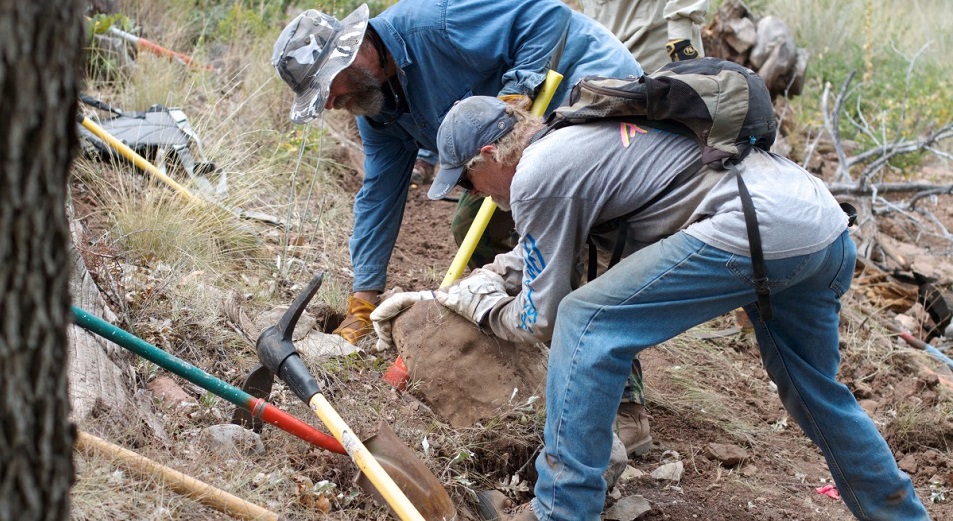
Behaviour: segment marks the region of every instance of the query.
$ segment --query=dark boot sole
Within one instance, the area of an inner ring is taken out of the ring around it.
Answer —
[[[494,498],[498,495],[491,491],[485,490],[476,492],[478,514],[481,520],[486,521],[499,521],[501,513],[496,504],[494,504]]]

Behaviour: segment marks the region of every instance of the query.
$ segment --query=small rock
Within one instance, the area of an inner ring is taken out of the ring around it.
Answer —
[[[873,390],[870,385],[862,382],[854,382],[854,395],[858,400],[869,399],[874,396]]]
[[[632,521],[639,518],[651,510],[651,506],[647,500],[641,495],[634,495],[622,499],[617,502],[604,514],[603,519],[607,521]]]
[[[944,476],[939,474],[934,474],[928,481],[928,483],[940,486],[948,486],[953,485],[953,474],[948,474]]]
[[[873,415],[876,411],[879,404],[878,400],[868,399],[858,400],[859,404],[864,410],[868,415]]]
[[[733,445],[710,443],[707,447],[706,456],[720,462],[723,467],[733,467],[745,460],[749,458],[745,450],[740,447]]]
[[[159,399],[165,408],[191,407],[197,405],[197,402],[180,386],[171,378],[166,376],[160,376],[147,383],[147,389],[152,392],[155,398]]]
[[[910,331],[915,331],[919,329],[920,323],[917,318],[903,314],[895,316],[895,320],[900,324],[903,329]]]
[[[726,41],[737,53],[743,53],[753,47],[757,40],[756,28],[754,22],[748,18],[742,18],[740,19],[733,19],[728,22],[731,32],[725,34]]]
[[[627,465],[619,479],[622,482],[626,482],[642,478],[646,475],[643,471],[629,465]]]
[[[295,346],[305,363],[309,365],[315,365],[321,360],[331,357],[345,356],[357,352],[357,347],[347,342],[344,338],[339,335],[326,334],[315,330],[295,342]]]
[[[748,477],[755,475],[758,471],[758,468],[752,464],[745,464],[739,473],[743,476]]]
[[[261,455],[265,453],[265,448],[258,434],[239,425],[233,424],[219,424],[202,429],[199,435],[199,440],[211,450],[220,453],[228,454],[253,455]]]
[[[909,474],[916,474],[918,467],[918,463],[915,454],[906,454],[898,463],[899,468],[905,472]]]
[[[680,461],[666,464],[652,471],[650,475],[657,480],[665,480],[677,482],[681,479],[684,469],[683,463]]]
[[[621,491],[617,488],[619,487],[613,487],[609,493],[606,495],[610,498],[614,500],[618,500],[622,497]]]

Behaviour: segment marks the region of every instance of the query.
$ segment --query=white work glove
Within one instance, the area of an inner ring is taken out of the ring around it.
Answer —
[[[435,297],[439,303],[463,316],[479,326],[495,304],[508,297],[504,280],[499,274],[483,269],[475,269],[470,276],[449,287],[436,291]]]
[[[421,301],[434,299],[434,292],[429,291],[403,292],[395,294],[380,304],[370,315],[373,325],[378,337],[375,350],[379,352],[393,346],[392,329],[392,320],[416,303]]]

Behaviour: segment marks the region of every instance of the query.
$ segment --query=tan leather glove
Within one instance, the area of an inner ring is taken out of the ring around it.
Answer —
[[[498,98],[508,104],[515,106],[524,110],[528,110],[532,107],[533,101],[529,96],[518,94],[506,94],[504,95],[499,95]]]
[[[338,327],[331,333],[339,335],[353,345],[357,345],[360,339],[374,331],[370,317],[371,312],[375,311],[376,305],[351,295],[348,297],[346,317]]]
[[[375,351],[379,352],[393,346],[392,331],[392,320],[416,303],[425,300],[431,300],[435,297],[433,291],[419,291],[417,292],[403,292],[395,294],[380,304],[370,316],[378,338]]]

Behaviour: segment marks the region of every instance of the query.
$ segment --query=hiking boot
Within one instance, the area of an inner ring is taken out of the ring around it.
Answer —
[[[640,456],[652,449],[652,438],[649,431],[649,416],[646,412],[644,405],[632,402],[620,403],[613,427],[614,431],[626,447],[626,453],[630,456]]]
[[[476,492],[478,513],[481,519],[485,521],[538,521],[530,506],[529,502],[514,507],[513,502],[502,493],[496,490],[485,490]]]
[[[415,164],[411,176],[411,182],[418,185],[430,183],[434,179],[435,171],[435,165],[432,165],[423,160],[418,159]]]
[[[364,337],[374,332],[373,324],[370,318],[370,314],[377,306],[352,295],[347,298],[347,309],[345,318],[338,327],[331,333],[339,335],[352,345],[356,345]]]

